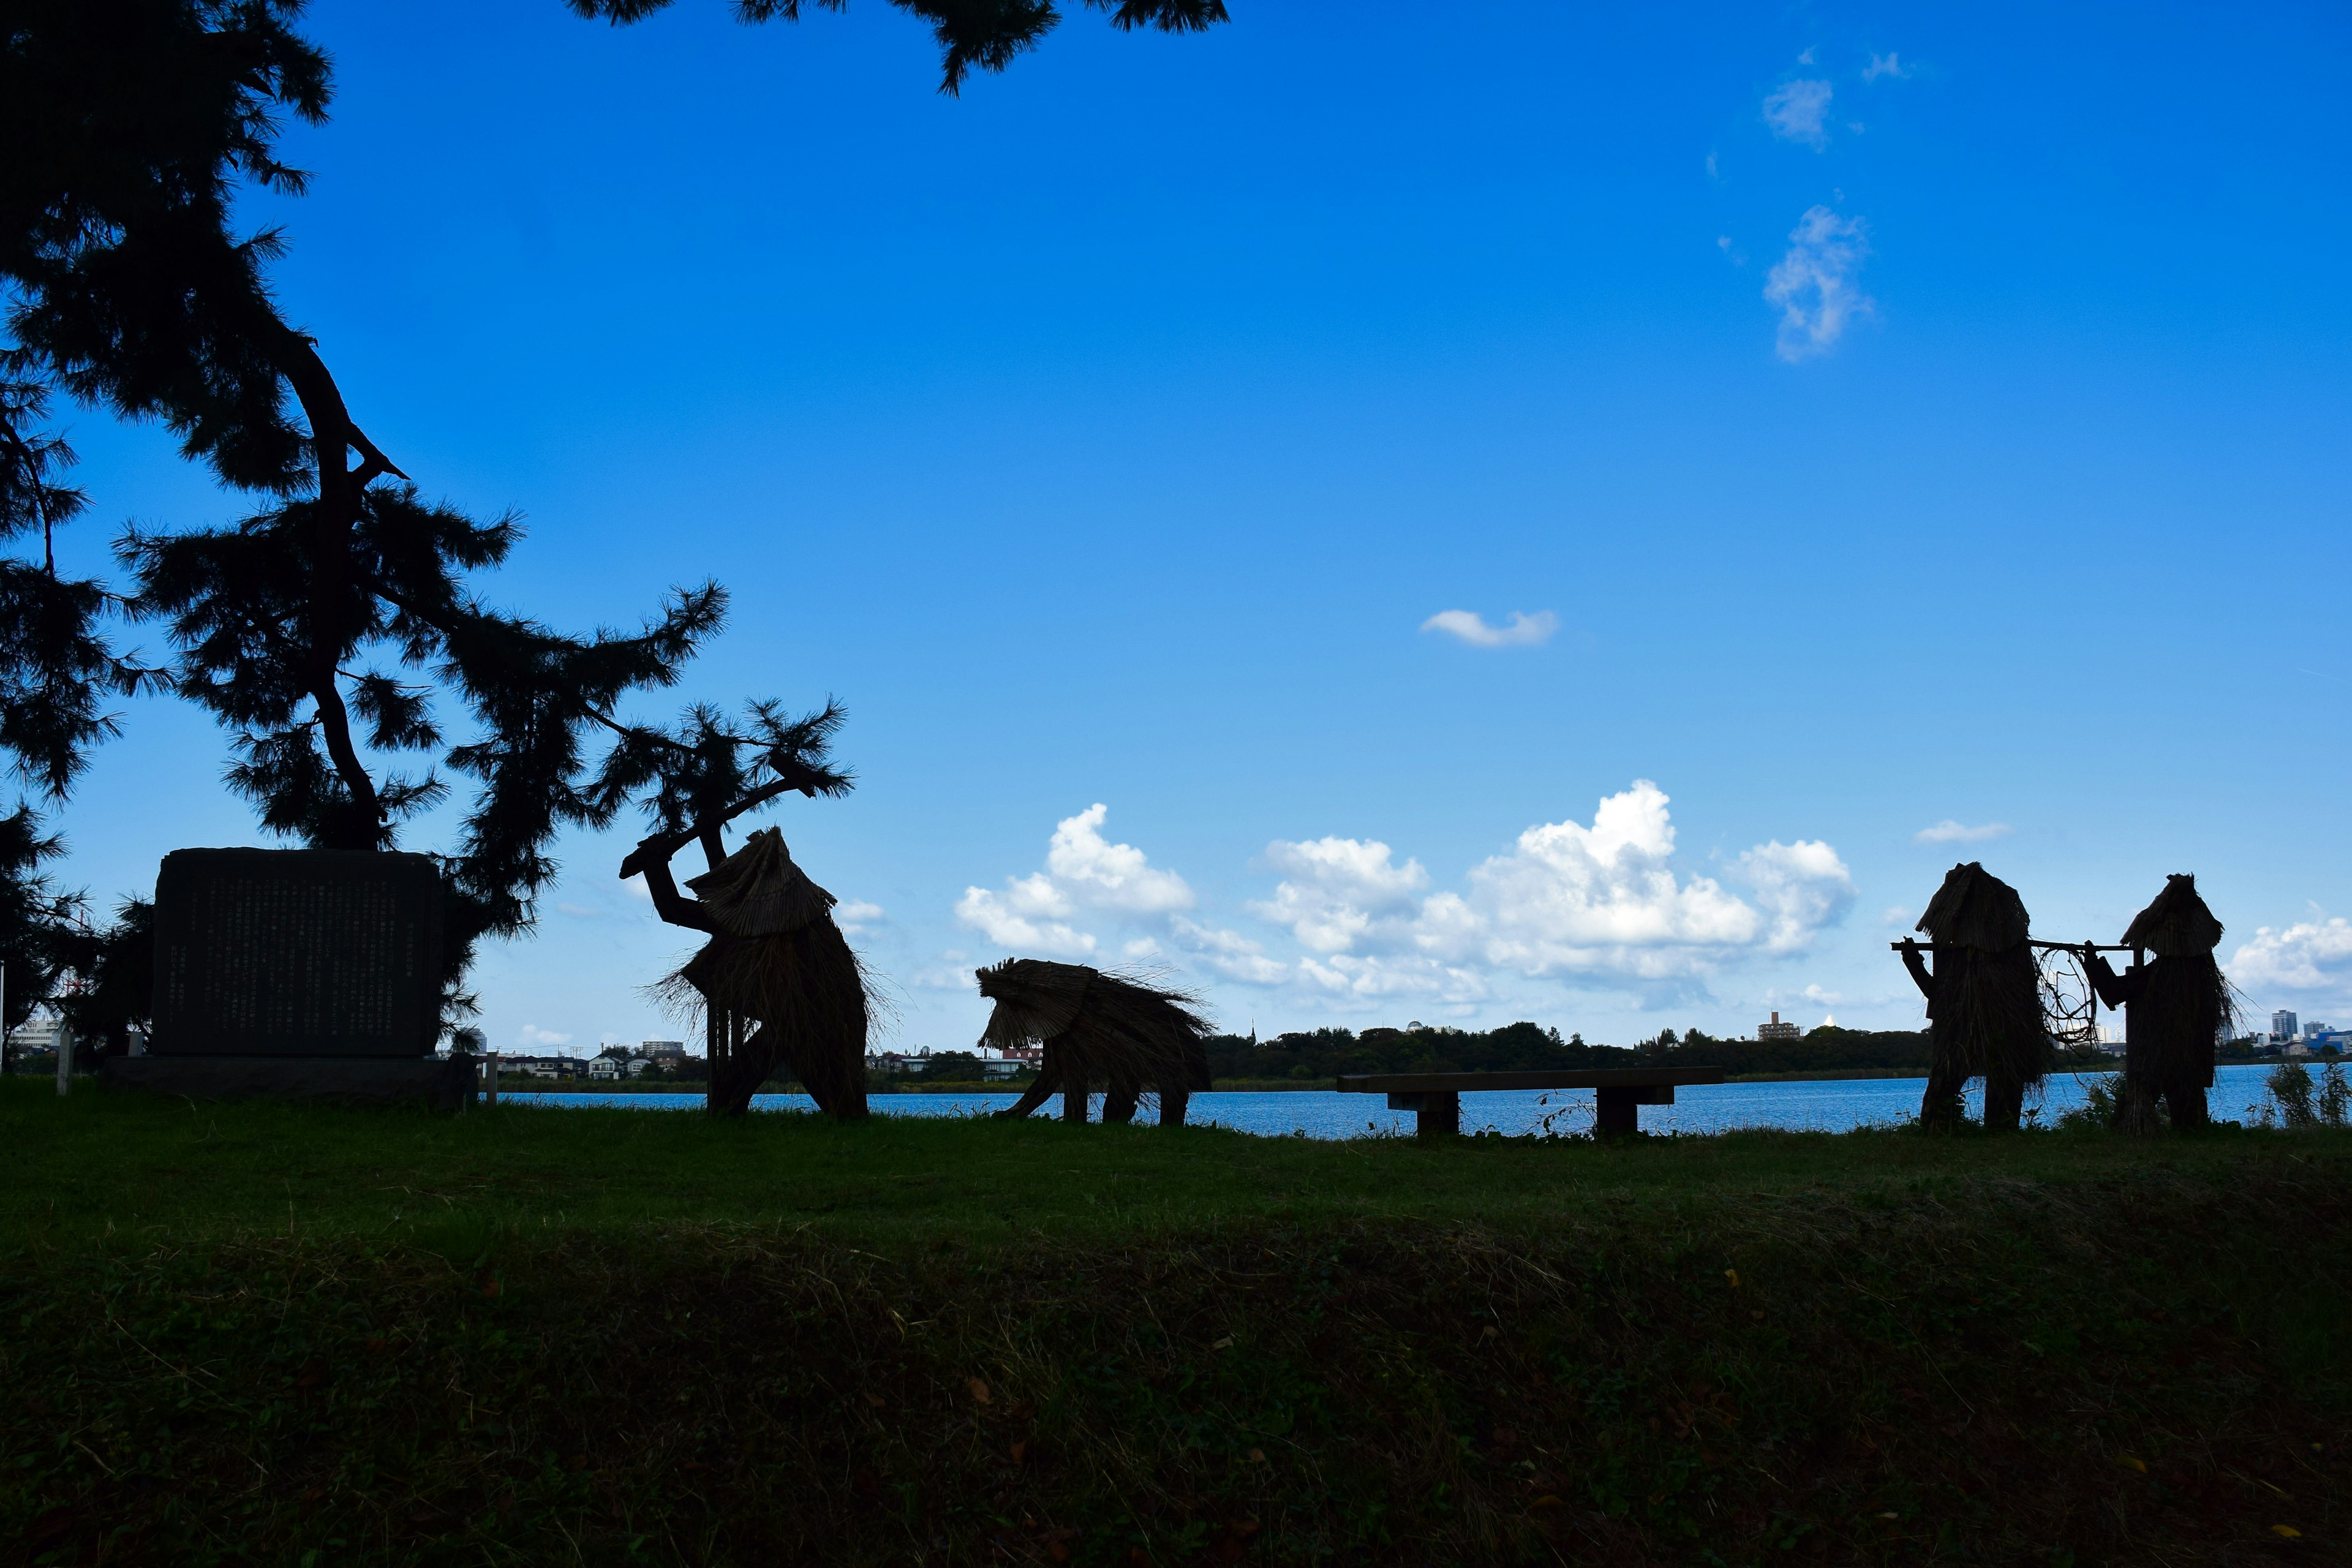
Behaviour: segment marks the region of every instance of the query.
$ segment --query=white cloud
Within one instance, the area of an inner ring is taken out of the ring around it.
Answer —
[[[1910,923],[1914,917],[1906,906],[1889,906],[1881,912],[1880,921],[1881,926],[1893,927]]]
[[[1706,172],[1710,180],[1717,180],[1721,179],[1717,151],[1710,150],[1705,160]]]
[[[1857,287],[1857,275],[1869,250],[1863,221],[1843,218],[1828,206],[1817,205],[1808,209],[1790,234],[1790,247],[1769,273],[1763,298],[1782,310],[1777,342],[1779,357],[1792,363],[1833,349],[1853,319],[1868,314],[1874,304]]]
[[[1307,842],[1275,841],[1266,847],[1263,862],[1285,875],[1271,900],[1250,903],[1249,911],[1272,922],[1289,927],[1301,945],[1317,953],[1346,952],[1369,931],[1374,920],[1403,909],[1430,879],[1416,859],[1396,866],[1389,845],[1376,841],[1327,837]]]
[[[1144,853],[1131,846],[1108,842],[1100,834],[1108,806],[1100,803],[1059,822],[1049,844],[1045,870],[1008,880],[1002,893],[970,886],[955,906],[957,918],[1001,946],[1080,959],[1097,950],[1097,937],[1076,922],[1085,912],[1130,918],[1166,915],[1192,907],[1194,895],[1180,875],[1150,867]]]
[[[558,912],[570,917],[586,919],[601,918],[604,911],[596,908],[559,901],[556,907]]]
[[[1130,847],[1102,842],[1100,805],[1062,823],[1044,871],[1008,880],[1000,891],[969,888],[955,910],[960,920],[1012,950],[1088,961],[1108,947],[1130,959],[1160,957],[1229,982],[1293,990],[1331,1005],[1372,1007],[1401,997],[1463,1010],[1492,998],[1496,983],[1509,976],[1656,992],[1686,988],[1727,964],[1800,952],[1848,912],[1855,895],[1851,872],[1825,842],[1769,840],[1732,858],[1724,875],[1746,898],[1711,878],[1678,872],[1667,796],[1654,783],[1640,781],[1599,803],[1591,825],[1571,821],[1529,826],[1510,849],[1469,869],[1459,889],[1434,890],[1424,866],[1377,839],[1334,837],[1269,844],[1258,863],[1280,875],[1272,896],[1248,904],[1250,913],[1284,931],[1291,952],[1193,917],[1190,887]]]
[[[970,886],[955,906],[957,920],[978,931],[993,944],[1006,948],[1043,952],[1064,958],[1083,958],[1096,950],[1097,939],[1059,916],[1075,912],[1043,874],[1010,882],[1006,892],[1002,894]]]
[[[1699,975],[1735,955],[1797,952],[1849,908],[1853,895],[1850,873],[1827,844],[1759,845],[1736,861],[1736,873],[1757,889],[1759,907],[1748,905],[1706,877],[1678,879],[1672,865],[1675,837],[1664,792],[1647,780],[1601,801],[1591,827],[1571,821],[1529,827],[1509,854],[1491,858],[1469,873],[1467,896],[1441,893],[1424,901],[1415,942],[1434,957],[1475,957],[1490,968],[1513,970],[1529,976],[1583,975],[1643,982]]]
[[[1107,816],[1107,806],[1097,802],[1084,812],[1059,823],[1047,850],[1046,873],[1085,907],[1130,913],[1161,913],[1192,907],[1194,895],[1180,875],[1150,868],[1143,852],[1129,845],[1108,843],[1099,831]]]
[[[1423,631],[1442,631],[1475,647],[1540,646],[1558,630],[1558,616],[1549,610],[1530,615],[1513,611],[1505,625],[1497,627],[1486,622],[1478,613],[1451,608],[1430,616],[1419,628]]]
[[[525,1024],[518,1033],[516,1038],[519,1047],[525,1048],[561,1047],[569,1044],[572,1038],[569,1034],[542,1029],[534,1025]]]
[[[1471,1004],[1486,999],[1490,994],[1486,980],[1470,968],[1447,964],[1425,957],[1338,954],[1300,960],[1298,975],[1308,988],[1333,1001],[1342,1003],[1374,1003],[1399,997],[1428,998],[1449,1004]]]
[[[1825,121],[1833,94],[1832,83],[1820,79],[1799,79],[1786,82],[1764,97],[1761,116],[1776,139],[1810,145],[1818,151],[1827,147]]]
[[[1736,858],[1729,875],[1755,890],[1751,904],[1706,877],[1680,877],[1672,866],[1675,837],[1664,792],[1644,780],[1599,803],[1591,826],[1572,821],[1530,826],[1508,853],[1489,858],[1468,873],[1463,889],[1423,893],[1431,879],[1417,859],[1398,864],[1391,846],[1378,841],[1335,837],[1270,845],[1263,862],[1285,874],[1273,898],[1251,904],[1253,914],[1286,927],[1303,950],[1296,975],[1304,987],[1330,998],[1365,1000],[1410,995],[1462,1003],[1484,999],[1496,973],[1655,986],[1696,978],[1736,958],[1797,952],[1848,910],[1855,896],[1851,875],[1832,848],[1817,841],[1767,842]]]
[[[1916,68],[1906,68],[1902,65],[1897,52],[1890,51],[1882,57],[1874,51],[1862,73],[1864,81],[1874,81],[1883,78],[1906,79],[1916,74]]]
[[[961,954],[950,952],[944,956],[950,961],[918,970],[910,983],[918,988],[933,991],[973,993],[975,985],[973,966]]]
[[[1265,956],[1263,944],[1231,931],[1205,926],[1181,915],[1171,920],[1171,933],[1195,961],[1204,963],[1227,979],[1259,985],[1276,985],[1293,977],[1289,966]]]
[[[2278,930],[2264,926],[2237,950],[2227,967],[2231,980],[2241,987],[2268,986],[2298,991],[2340,990],[2352,985],[2352,924],[2338,917],[2326,920],[2301,922]]]
[[[1826,842],[1802,840],[1785,846],[1775,840],[1744,852],[1734,864],[1738,877],[1754,889],[1757,903],[1769,918],[1765,942],[1767,951],[1778,953],[1797,951],[1808,945],[1820,930],[1843,919],[1856,895],[1849,869]]]
[[[882,907],[864,900],[851,900],[836,903],[832,912],[836,924],[845,933],[856,934],[882,921],[886,913]]]
[[[1992,841],[2011,836],[2014,830],[2009,824],[1997,822],[1970,826],[1948,818],[1917,832],[1914,837],[1917,844],[1967,844]]]

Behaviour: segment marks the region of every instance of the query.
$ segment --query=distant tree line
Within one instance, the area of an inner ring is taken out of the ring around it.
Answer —
[[[1861,1031],[1824,1026],[1794,1039],[1757,1040],[1719,1038],[1696,1029],[1679,1035],[1672,1029],[1631,1047],[1589,1044],[1577,1033],[1563,1039],[1558,1029],[1523,1021],[1483,1032],[1440,1026],[1366,1029],[1325,1028],[1281,1035],[1263,1041],[1227,1034],[1209,1040],[1212,1074],[1217,1079],[1318,1079],[1347,1074],[1424,1072],[1564,1070],[1644,1067],[1721,1067],[1731,1074],[1927,1068],[1928,1045],[1924,1031]]]

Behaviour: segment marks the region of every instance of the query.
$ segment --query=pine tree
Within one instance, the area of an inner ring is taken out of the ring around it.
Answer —
[[[929,23],[941,54],[943,93],[956,95],[970,70],[1003,71],[1018,56],[1034,47],[1060,21],[1059,12],[1050,0],[888,0],[894,7]],[[1223,0],[1084,0],[1088,8],[1108,13],[1111,24],[1122,32],[1148,28],[1168,32],[1199,32],[1229,19]],[[577,15],[625,26],[667,8],[674,0],[565,0]],[[734,14],[745,24],[799,20],[803,0],[735,0]],[[845,11],[847,0],[808,0],[814,8]]]
[[[297,30],[303,0],[0,0],[0,282],[10,295],[9,344],[0,346],[0,542],[40,535],[42,563],[0,558],[0,747],[36,792],[62,802],[93,746],[116,731],[107,698],[164,685],[212,713],[231,737],[229,780],[272,833],[310,847],[372,850],[397,847],[403,823],[468,784],[458,840],[443,854],[452,993],[480,936],[524,931],[556,868],[547,850],[563,826],[602,826],[635,799],[662,832],[703,834],[784,788],[838,794],[849,779],[824,763],[839,709],[795,721],[763,701],[737,721],[698,705],[671,731],[630,722],[620,710],[630,697],[669,686],[725,617],[726,594],[713,582],[676,589],[638,628],[568,634],[490,603],[482,584],[520,537],[510,516],[482,521],[425,494],[361,426],[316,341],[287,321],[268,283],[281,236],[235,230],[231,202],[244,184],[299,195],[308,180],[274,150],[286,117],[322,124],[332,95],[328,58]],[[130,531],[116,547],[131,592],[58,575],[52,541],[84,504],[59,479],[73,454],[46,423],[52,388],[127,420],[160,422],[226,487],[256,499],[254,511],[232,528]],[[999,70],[1055,25],[1056,13],[1034,0],[892,0],[934,26],[950,93],[971,68]],[[1092,1],[1123,28],[1198,29],[1224,16],[1214,0]],[[105,623],[115,616],[161,623],[177,657],[160,672],[114,652]],[[666,0],[567,0],[576,13],[625,24],[661,8]],[[796,19],[798,0],[740,0],[749,22]],[[0,868],[38,895],[40,854],[26,849]],[[25,845],[41,846],[37,817],[18,812]]]

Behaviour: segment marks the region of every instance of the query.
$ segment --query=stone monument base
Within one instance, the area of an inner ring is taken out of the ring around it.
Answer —
[[[105,1084],[194,1099],[224,1100],[255,1099],[310,1100],[376,1104],[424,1100],[436,1110],[461,1110],[471,1101],[478,1081],[478,1059],[294,1057],[144,1056],[106,1058],[100,1072]]]

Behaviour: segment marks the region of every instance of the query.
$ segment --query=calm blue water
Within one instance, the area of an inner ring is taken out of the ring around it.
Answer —
[[[1641,1108],[1642,1125],[1646,1131],[1704,1133],[1754,1127],[1837,1131],[1902,1120],[1917,1113],[1924,1079],[1808,1081],[1681,1087],[1675,1105]],[[1389,1111],[1382,1095],[1302,1091],[1196,1093],[1190,1103],[1189,1121],[1256,1134],[1337,1139],[1412,1130],[1412,1113]],[[1589,1131],[1594,1111],[1591,1093],[1513,1091],[1464,1094],[1460,1124],[1465,1133],[1490,1130],[1515,1135],[1551,1131],[1563,1134]],[[961,1094],[876,1094],[868,1101],[878,1115],[979,1116],[1010,1105],[1017,1095],[1010,1091]],[[698,1110],[704,1101],[698,1093],[504,1093],[501,1100],[515,1104],[625,1110]],[[2220,1067],[2208,1103],[2217,1119],[2246,1119],[2250,1108],[2264,1100],[2264,1065]],[[2045,1123],[2083,1100],[2081,1085],[2069,1075],[2050,1079],[2039,1101]],[[802,1094],[756,1096],[754,1110],[810,1110],[814,1104]],[[1969,1094],[1969,1114],[1981,1114],[1981,1092]],[[1058,1098],[1039,1114],[1057,1114]]]

